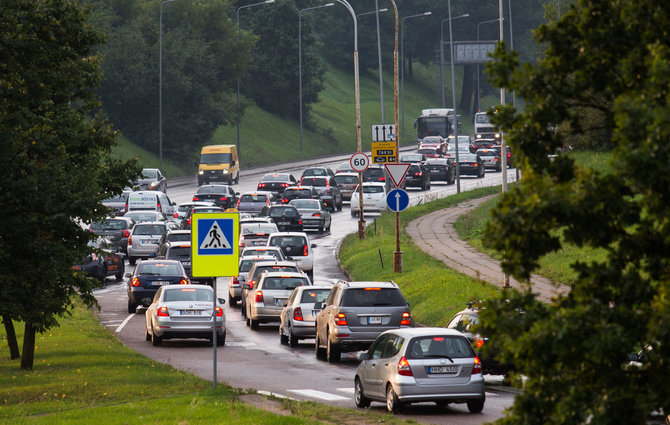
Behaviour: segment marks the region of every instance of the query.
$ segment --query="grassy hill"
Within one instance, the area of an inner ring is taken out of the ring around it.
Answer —
[[[300,127],[298,121],[289,121],[254,106],[247,108],[242,121],[240,135],[240,156],[242,169],[263,165],[324,156],[339,153],[352,153],[356,151],[356,138],[353,72],[339,70],[328,65],[324,80],[325,89],[320,96],[320,101],[313,106],[311,121],[303,125],[303,149],[300,151]],[[406,77],[404,83],[404,139],[401,132],[400,145],[410,145],[416,142],[416,131],[413,127],[414,120],[424,108],[439,107],[440,103],[438,67],[425,67],[415,62],[413,79]],[[382,123],[378,73],[369,73],[360,75],[361,129],[361,146],[364,151],[370,150],[372,125]],[[122,139],[118,151],[121,157],[138,156],[145,167],[159,167],[158,156],[135,145],[127,139]],[[394,123],[393,72],[384,72],[385,123]],[[194,164],[189,160],[180,163],[164,159],[162,170],[170,177],[195,174]],[[214,133],[211,140],[211,144],[237,144],[237,126],[220,126]],[[470,119],[463,118],[464,131],[471,131]],[[398,117],[403,119],[399,95],[398,106]],[[448,84],[446,96],[451,99],[450,88]],[[460,74],[455,78],[460,81]]]

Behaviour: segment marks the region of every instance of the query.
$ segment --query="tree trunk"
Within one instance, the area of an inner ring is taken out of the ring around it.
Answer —
[[[26,322],[23,343],[23,351],[20,368],[27,370],[32,370],[33,366],[35,346],[35,330],[31,323],[32,322]]]
[[[16,335],[12,319],[8,314],[4,314],[2,317],[7,337],[7,340],[10,352],[10,357],[12,360],[20,357],[19,349],[16,337]]]
[[[469,64],[464,66],[463,77],[463,83],[460,102],[459,103],[459,111],[470,111],[472,105],[473,95],[476,94],[476,65]]]

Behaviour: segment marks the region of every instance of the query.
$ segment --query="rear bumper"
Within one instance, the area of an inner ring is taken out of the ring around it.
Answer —
[[[441,400],[464,401],[485,398],[484,381],[482,374],[472,375],[470,382],[465,384],[441,385],[432,385],[418,384],[414,378],[400,375],[396,375],[393,383],[394,389],[399,400],[408,402],[437,401]]]

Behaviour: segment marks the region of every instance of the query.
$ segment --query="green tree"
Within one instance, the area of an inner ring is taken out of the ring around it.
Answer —
[[[101,201],[107,193],[120,193],[128,181],[140,173],[135,161],[122,162],[110,156],[116,134],[105,120],[88,114],[100,106],[92,90],[100,81],[100,58],[94,55],[93,47],[103,41],[103,36],[87,24],[88,15],[76,2],[67,0],[48,0],[35,2],[5,0],[0,3],[0,130],[4,146],[0,153],[0,200],[3,206],[0,224],[0,309],[6,327],[10,319],[24,321],[25,328],[20,368],[32,369],[35,350],[35,334],[57,325],[58,318],[68,313],[75,297],[79,297],[88,305],[96,305],[92,294],[93,280],[73,271],[71,266],[91,252],[88,242],[92,236],[79,225],[100,217],[104,211]]]
[[[538,63],[521,65],[517,55],[499,48],[489,70],[496,85],[512,89],[526,102],[523,113],[505,105],[493,119],[504,129],[524,174],[520,182],[502,197],[483,238],[503,254],[503,269],[521,279],[527,279],[543,254],[558,250],[565,244],[606,249],[607,255],[601,263],[579,258],[571,266],[579,273],[568,294],[543,305],[527,290],[511,290],[491,301],[482,313],[482,333],[492,337],[488,352],[498,354],[501,360],[512,362],[527,379],[513,406],[498,424],[644,424],[650,412],[659,409],[670,413],[670,368],[670,294],[670,164],[670,34],[662,29],[670,26],[670,9],[666,0],[635,1],[631,0],[573,1],[559,21],[541,26],[536,33],[537,40],[548,48]],[[548,156],[576,135],[586,136],[594,129],[584,125],[583,114],[591,112],[599,116],[597,131],[609,134],[613,148],[609,173],[579,167],[569,155],[563,154],[552,160]],[[640,366],[628,363],[628,354],[648,347]]]

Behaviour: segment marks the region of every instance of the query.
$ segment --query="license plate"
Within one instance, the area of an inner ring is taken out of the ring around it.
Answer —
[[[381,317],[371,316],[369,316],[368,319],[368,324],[381,324],[382,322]]]
[[[189,260],[188,262],[184,262],[182,263],[185,267],[189,267],[191,266],[191,262]]]
[[[252,244],[252,246],[264,246],[264,245],[263,241],[253,241]]]
[[[276,224],[281,225],[290,225],[290,222],[279,222]]]
[[[194,315],[200,315],[202,311],[198,310],[180,310],[180,314],[183,315],[193,316]]]
[[[428,373],[431,374],[454,374],[458,372],[458,366],[431,366],[433,367],[428,367]]]
[[[286,298],[275,298],[275,300],[274,301],[276,306],[282,306],[283,308],[283,303],[288,299]]]
[[[153,281],[152,280],[151,285],[156,286],[160,286],[164,285],[169,284],[169,281]]]
[[[441,171],[439,170],[430,170],[431,173],[438,173]]]

